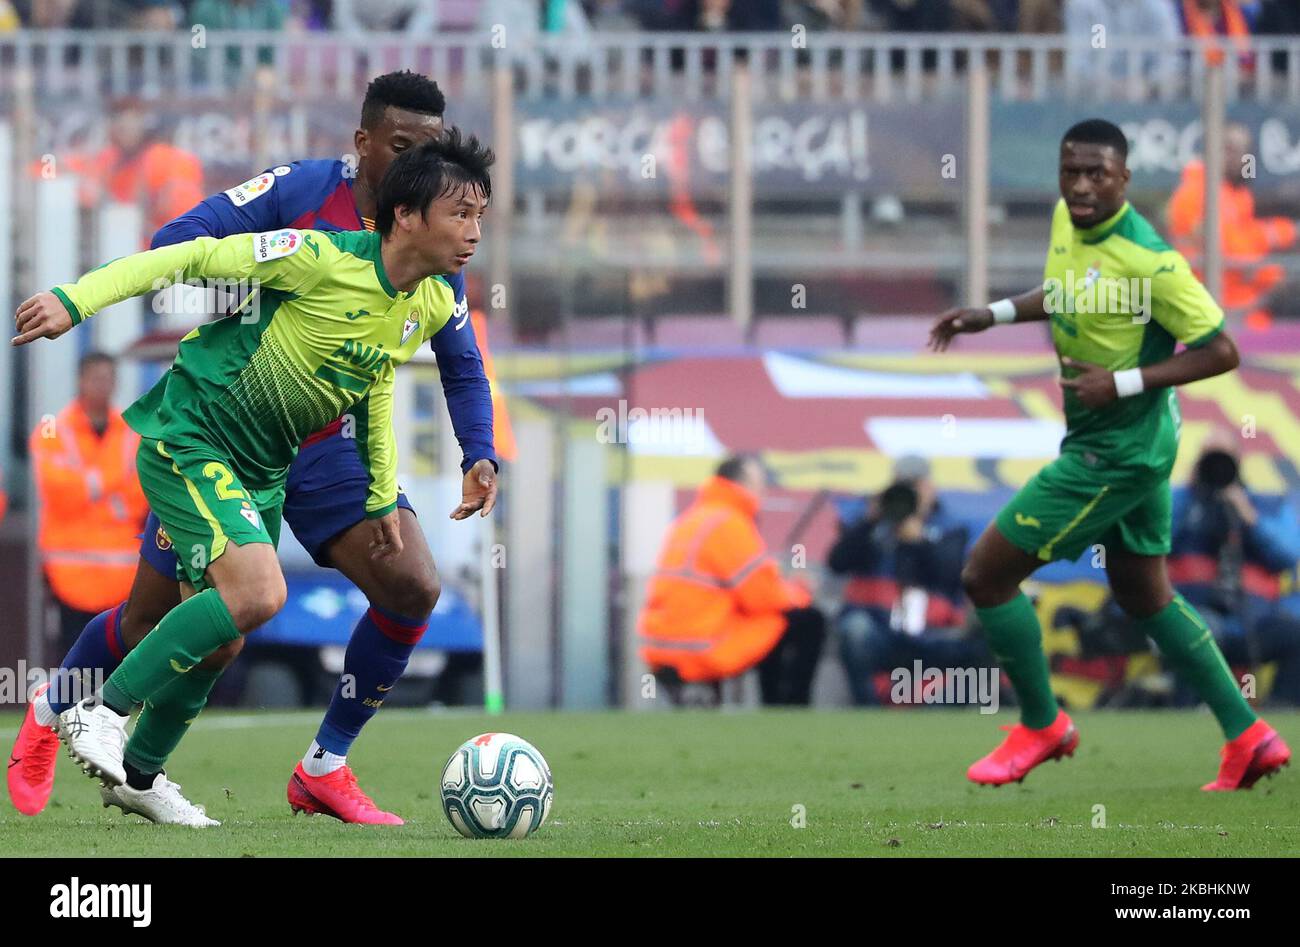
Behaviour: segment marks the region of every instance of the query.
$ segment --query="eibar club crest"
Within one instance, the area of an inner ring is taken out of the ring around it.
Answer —
[[[1101,276],[1101,261],[1097,260],[1088,269],[1085,274],[1085,278],[1082,285],[1084,289],[1091,289],[1096,283]]]
[[[412,311],[405,321],[401,338],[401,344],[405,344],[411,336],[419,327],[419,315],[418,311]]]

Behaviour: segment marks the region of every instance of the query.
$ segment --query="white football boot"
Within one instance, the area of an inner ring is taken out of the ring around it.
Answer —
[[[125,813],[140,815],[155,824],[181,825],[191,827],[217,827],[220,822],[207,817],[203,806],[194,804],[183,796],[179,785],[169,780],[164,772],[156,774],[152,787],[146,790],[136,790],[126,783],[113,787],[101,786],[101,795],[105,809],[115,805]]]
[[[123,763],[124,749],[127,738],[126,728],[129,718],[118,714],[92,697],[71,706],[56,719],[55,728],[69,755],[88,775],[99,779],[107,786],[122,785],[126,778]]]

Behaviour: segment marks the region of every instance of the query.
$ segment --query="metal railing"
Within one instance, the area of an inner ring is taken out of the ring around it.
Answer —
[[[161,95],[224,95],[248,89],[258,82],[297,95],[315,90],[354,97],[375,73],[407,67],[432,75],[458,96],[490,93],[493,70],[506,63],[514,70],[517,95],[523,99],[604,99],[669,97],[686,101],[727,100],[735,62],[750,62],[758,96],[783,100],[915,102],[958,96],[973,57],[979,57],[993,78],[995,94],[1007,100],[1094,99],[1149,102],[1200,98],[1207,61],[1222,58],[1227,101],[1300,102],[1300,37],[1253,38],[1243,47],[1225,40],[1210,48],[1197,38],[1159,44],[1140,39],[1114,39],[1095,49],[1090,38],[1059,35],[818,33],[735,34],[598,33],[579,41],[553,36],[525,40],[476,32],[418,39],[402,34],[281,34],[195,31],[145,32],[24,31],[0,37],[0,95],[25,75],[40,96]]]
[[[525,238],[547,232],[547,199],[608,194],[627,236],[645,232],[639,218],[646,208],[668,207],[667,188],[613,186],[625,167],[592,184],[602,170],[563,168],[547,154],[525,167],[520,129],[530,116],[569,127],[554,134],[564,144],[571,129],[624,111],[626,102],[647,107],[646,128],[669,120],[653,110],[667,106],[710,118],[712,158],[725,155],[725,173],[692,157],[692,186],[717,203],[717,247],[726,267],[733,311],[740,323],[749,321],[748,286],[754,272],[923,271],[963,280],[965,297],[982,298],[992,272],[1031,271],[1005,238],[990,248],[990,139],[1011,112],[1095,101],[1138,103],[1159,117],[1180,109],[1184,129],[1195,127],[1186,105],[1222,118],[1230,102],[1257,113],[1300,104],[1300,37],[1205,45],[1195,39],[1155,45],[1117,39],[1098,49],[1073,37],[954,34],[596,34],[581,43],[558,37],[522,40],[476,32],[418,40],[402,34],[312,34],[29,31],[0,37],[0,106],[13,123],[19,164],[69,145],[51,118],[75,102],[84,129],[107,96],[130,93],[155,99],[166,114],[246,117],[259,128],[281,119],[286,154],[308,149],[306,105],[328,114],[341,102],[355,103],[374,74],[403,66],[435,75],[457,107],[457,122],[475,121],[499,150],[499,206],[508,209],[492,237],[491,282],[507,286],[512,267],[534,273],[555,268],[556,241]],[[791,247],[784,235],[767,231],[754,200],[789,197],[799,178],[768,175],[736,147],[718,147],[717,130],[725,126],[729,142],[752,141],[756,115],[769,114],[784,107],[782,132],[819,110],[856,109],[863,152],[871,119],[870,173],[857,166],[817,193],[818,207],[800,190],[804,227],[838,201],[839,242],[832,236]],[[924,199],[939,201],[945,215],[964,218],[963,239],[935,246],[921,259],[896,240],[864,245],[864,198],[906,192],[925,164],[929,177]],[[631,270],[657,267],[676,273],[717,272],[714,256],[686,253],[679,243],[652,254],[636,239],[612,240],[598,251],[582,248],[582,266]],[[963,188],[937,187],[939,159],[961,157]],[[246,166],[261,167],[282,158],[259,133]],[[877,155],[905,154],[913,163],[890,177]],[[25,285],[32,268],[20,260],[15,272]],[[603,135],[618,135],[617,119],[605,119]],[[518,241],[509,239],[514,219],[524,223]],[[748,193],[734,193],[746,176],[754,177]],[[927,131],[907,147],[905,131]],[[1217,262],[1213,250],[1206,258],[1212,281]],[[1201,122],[1217,142],[1217,123]],[[698,182],[710,172],[712,192]],[[1014,163],[1003,150],[999,168]]]

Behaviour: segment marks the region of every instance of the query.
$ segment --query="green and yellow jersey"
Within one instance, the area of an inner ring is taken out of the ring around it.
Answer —
[[[1223,329],[1224,314],[1179,253],[1164,242],[1147,220],[1126,202],[1114,216],[1090,229],[1077,229],[1072,222],[1063,199],[1055,207],[1044,277],[1045,304],[1050,318],[1053,342],[1059,357],[1096,364],[1115,371],[1158,363],[1173,355],[1177,342],[1192,347],[1205,344]],[[1097,409],[1084,408],[1073,391],[1065,389],[1066,432],[1061,451],[1081,451],[1111,465],[1168,468],[1175,457],[1181,420],[1174,388],[1147,390]],[[1075,377],[1077,370],[1062,367],[1063,377]]]
[[[395,508],[398,490],[392,417],[394,368],[410,359],[448,320],[454,309],[454,291],[442,277],[425,278],[411,293],[394,290],[383,269],[379,233],[283,230],[216,239],[206,237],[121,258],[55,290],[77,323],[108,306],[178,280],[241,281],[255,291],[240,312],[197,328],[183,339],[170,371],[123,414],[128,424],[142,436],[180,447],[214,448],[229,460],[237,477],[251,489],[268,489],[282,484],[301,441],[345,413],[353,419],[359,452],[370,478],[366,516],[381,516]]]

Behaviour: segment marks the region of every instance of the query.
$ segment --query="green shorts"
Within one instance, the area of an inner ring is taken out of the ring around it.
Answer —
[[[188,581],[197,589],[206,588],[205,573],[209,565],[224,553],[228,544],[278,543],[284,497],[284,485],[272,490],[246,490],[215,448],[171,448],[152,438],[142,438],[137,455],[137,468],[143,492],[172,543],[178,562],[178,580]]]
[[[1096,544],[1110,551],[1146,556],[1168,555],[1171,543],[1171,497],[1168,470],[1128,467],[1109,467],[1083,451],[1067,451],[1037,473],[1000,512],[995,520],[998,530],[1014,545],[1045,562],[1075,559]]]

